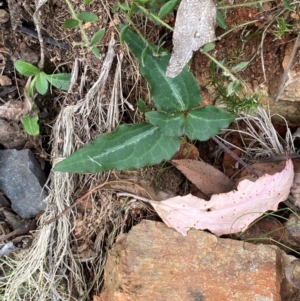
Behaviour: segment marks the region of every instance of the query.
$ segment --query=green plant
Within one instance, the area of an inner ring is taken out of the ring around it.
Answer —
[[[89,38],[85,31],[83,26],[83,22],[93,22],[98,21],[98,16],[94,14],[89,12],[83,11],[77,13],[74,9],[73,5],[72,4],[69,0],[65,0],[71,13],[72,17],[72,18],[68,19],[63,23],[63,27],[66,28],[74,28],[78,27],[80,30],[83,41],[75,45],[76,46],[83,46],[88,48],[92,51],[95,56],[100,57],[101,57],[101,55],[96,45],[101,40],[104,35],[105,31],[105,29],[101,29],[96,32],[92,37],[93,38]],[[94,0],[84,0],[84,5],[88,4]]]
[[[277,25],[275,30],[273,30],[273,33],[277,39],[279,39],[284,35],[288,33],[291,33],[292,31],[291,25],[287,23],[287,21],[283,18],[277,18],[276,21],[277,21]]]
[[[207,140],[218,133],[220,129],[228,126],[234,119],[232,115],[224,110],[220,110],[213,106],[200,107],[201,98],[199,86],[192,74],[188,70],[186,66],[176,78],[170,78],[166,76],[166,70],[170,57],[170,53],[163,56],[154,56],[148,44],[138,35],[127,29],[126,33],[122,32],[124,39],[139,61],[140,71],[151,87],[151,96],[157,111],[149,111],[145,113],[148,122],[131,125],[121,125],[113,132],[102,135],[93,142],[85,146],[66,159],[56,165],[54,170],[68,172],[100,172],[105,170],[116,169],[121,170],[133,168],[138,168],[148,165],[158,164],[164,160],[169,160],[180,147],[180,138],[183,134],[192,140]]]
[[[220,102],[225,104],[227,110],[235,115],[242,114],[255,113],[260,103],[260,98],[261,100],[262,95],[258,93],[254,93],[248,96],[245,92],[243,92],[244,88],[240,81],[231,81],[227,86],[227,77],[224,75],[219,75],[216,71],[216,65],[212,63],[211,68],[211,75],[209,81],[211,85],[215,88],[216,97]]]
[[[68,90],[70,82],[71,74],[64,73],[48,74],[40,70],[35,66],[31,64],[21,60],[17,60],[14,64],[17,71],[24,76],[33,77],[27,89],[26,93],[29,98],[34,99],[35,97],[35,91],[42,95],[46,94],[49,87],[49,83],[55,87],[64,90]],[[37,111],[37,107],[33,105],[32,110],[28,115],[24,116],[21,120],[27,133],[34,136],[39,134],[39,129]]]

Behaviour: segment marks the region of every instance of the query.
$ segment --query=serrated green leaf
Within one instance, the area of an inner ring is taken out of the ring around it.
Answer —
[[[166,71],[170,58],[170,54],[163,56],[156,57],[148,50],[144,60],[144,67],[142,58],[143,50],[148,46],[142,38],[128,29],[124,35],[124,39],[130,49],[135,55],[139,62],[141,74],[145,77],[151,87],[152,100],[158,109],[166,112],[181,111],[193,108],[198,106],[201,100],[200,92],[200,88],[191,72],[188,71],[186,66],[180,74],[180,75],[174,78],[170,78],[166,76]],[[121,30],[125,27],[121,25]]]
[[[191,140],[195,140],[206,141],[211,137],[217,135],[222,128],[227,128],[230,123],[234,121],[234,116],[226,111],[218,109],[213,106],[206,106],[201,108],[197,108],[189,112],[186,118],[185,127],[185,133]]]
[[[39,72],[36,77],[36,81],[35,86],[38,93],[42,95],[46,94],[46,93],[48,89],[48,83],[46,75],[44,72]]]
[[[63,24],[63,28],[74,28],[78,26],[79,25],[79,21],[75,19],[67,19]]]
[[[38,116],[31,116],[27,115],[23,117],[22,117],[21,121],[22,121],[25,131],[30,135],[34,136],[39,135],[40,132],[39,127],[38,120]]]
[[[104,36],[105,30],[106,29],[101,29],[95,33],[92,38],[90,42],[90,46],[93,46],[100,41],[100,39]]]
[[[81,12],[77,14],[77,18],[82,21],[89,22],[94,22],[98,20],[98,16],[92,13],[88,12]]]
[[[31,64],[21,60],[17,60],[14,64],[14,66],[19,73],[25,76],[32,76],[38,74],[40,71],[37,67]]]
[[[138,110],[142,113],[145,113],[149,111],[150,111],[148,107],[146,106],[145,102],[141,99],[140,98],[137,104],[137,106]]]
[[[248,66],[249,62],[250,61],[245,61],[247,62],[242,62],[238,64],[231,69],[232,72],[238,72],[242,70]]]
[[[84,0],[84,5],[90,4],[93,0]]]
[[[47,75],[46,73],[46,77],[50,84],[59,89],[67,91],[69,89],[71,77],[71,74],[67,73],[55,73],[57,74]]]
[[[125,25],[127,26],[123,26],[120,31],[120,41],[121,45],[123,45],[125,41],[125,36],[130,25]]]
[[[173,11],[176,6],[178,2],[177,0],[172,0],[170,1],[169,1],[162,6],[159,11],[158,16],[158,17],[162,19]]]
[[[224,18],[222,14],[219,10],[217,10],[217,14],[216,19],[217,25],[223,29],[227,29],[227,27],[228,27]]]
[[[185,118],[183,113],[179,112],[168,114],[164,112],[150,111],[145,114],[147,118],[151,124],[158,127],[160,131],[164,133],[168,136],[174,136],[178,137],[183,135],[184,131]]]
[[[66,159],[56,165],[54,169],[57,171],[82,173],[89,172],[94,173],[112,169],[123,170],[134,168],[139,168],[148,165],[158,164],[163,160],[169,160],[180,147],[180,137],[168,137],[164,134],[156,127],[146,123],[131,125],[121,125],[115,131],[100,136],[93,142],[85,146]]]

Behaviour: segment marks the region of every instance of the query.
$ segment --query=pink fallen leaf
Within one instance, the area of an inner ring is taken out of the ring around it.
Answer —
[[[194,228],[203,230],[206,229],[219,236],[225,234],[242,232],[255,220],[265,212],[269,210],[276,210],[279,203],[286,200],[293,184],[294,175],[293,164],[291,160],[287,160],[284,170],[273,175],[265,175],[253,182],[246,180],[241,181],[238,186],[236,191],[215,195],[214,194],[209,202],[198,198],[190,194],[184,197],[179,196],[159,202],[155,201],[149,201],[168,227],[172,227],[183,235],[186,236],[189,229]]]

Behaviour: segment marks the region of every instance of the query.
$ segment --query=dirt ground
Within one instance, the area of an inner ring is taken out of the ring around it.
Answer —
[[[64,92],[53,89],[43,96],[37,96],[36,101],[39,111],[39,122],[42,133],[33,140],[27,136],[27,142],[19,147],[31,148],[49,177],[52,166],[53,152],[53,126],[62,108],[76,104],[83,98],[95,83],[101,70],[109,44],[111,34],[115,33],[116,43],[114,47],[117,54],[124,52],[121,75],[123,97],[133,106],[134,110],[125,105],[120,111],[117,123],[128,123],[143,120],[143,116],[137,110],[137,99],[142,98],[151,106],[147,85],[139,76],[131,55],[120,46],[117,28],[118,22],[126,22],[120,13],[111,13],[115,4],[114,0],[104,1],[94,0],[87,9],[99,16],[99,21],[86,24],[87,34],[91,36],[100,28],[106,28],[105,35],[98,48],[103,57],[99,59],[83,47],[71,47],[82,40],[78,29],[63,29],[62,24],[70,15],[65,1],[49,0],[43,5],[39,15],[43,37],[52,38],[52,43],[45,42],[45,54],[46,58],[44,70],[48,73],[57,72],[71,72],[77,58],[82,76],[78,79],[70,92]],[[237,27],[215,43],[216,47],[210,54],[230,68],[241,62],[252,61],[246,69],[238,73],[238,77],[249,85],[254,92],[262,84],[268,87],[270,95],[275,96],[283,71],[282,63],[285,53],[286,47],[290,47],[296,37],[294,33],[286,34],[279,39],[275,38],[272,30],[276,24],[273,20],[275,13],[283,6],[281,1],[263,3],[263,11],[253,6],[227,9],[225,19],[228,27]],[[102,285],[101,278],[102,272],[91,266],[96,264],[102,265],[105,260],[99,260],[118,233],[127,231],[142,218],[158,219],[151,209],[133,201],[125,207],[126,201],[117,197],[115,192],[109,195],[96,192],[94,197],[83,203],[79,204],[71,222],[73,229],[70,246],[82,268],[83,282],[88,283],[89,296],[98,295]],[[0,71],[12,81],[10,86],[0,86],[0,99],[3,104],[11,100],[24,101],[23,95],[27,79],[16,72],[13,65],[16,60],[21,59],[36,65],[40,57],[40,44],[37,38],[30,36],[28,29],[34,30],[33,16],[34,12],[34,1],[26,0],[21,1],[5,0],[0,2],[0,8],[9,11],[14,7],[15,15],[10,21],[0,24]],[[178,170],[170,165],[164,165],[157,168],[147,168],[140,173],[130,172],[108,175],[120,179],[142,179],[159,189],[166,189],[175,195],[190,192],[193,188]],[[211,76],[221,76],[220,71],[213,69],[211,61],[204,55],[197,51],[192,60],[191,69],[201,86],[207,87]],[[195,143],[201,158],[208,163],[216,162],[210,154],[214,152],[215,144],[209,141],[204,143]],[[149,40],[157,41],[168,31],[148,21],[143,31]],[[81,178],[77,181],[87,186],[78,188],[73,191],[72,200],[75,200],[98,183],[100,178],[89,181]],[[113,61],[108,83],[102,93],[102,100],[110,93],[117,61]],[[89,136],[85,142],[93,140],[100,132],[93,120],[89,120]],[[84,6],[81,1],[71,1],[77,11],[83,10]],[[112,203],[106,214],[103,222],[103,205],[106,201]],[[171,36],[169,32],[165,37],[167,47],[171,50]],[[217,37],[227,31],[219,27],[215,30]],[[112,220],[119,219],[119,228],[115,229]],[[81,294],[74,288],[73,301]],[[239,25],[252,21],[251,25],[238,27]],[[58,149],[62,151],[64,136]],[[20,121],[9,121],[18,124],[22,132]],[[295,23],[294,19],[288,17],[291,24]],[[300,52],[294,61],[299,62]],[[61,42],[60,46],[54,45],[55,41]],[[143,19],[136,18],[138,23]]]

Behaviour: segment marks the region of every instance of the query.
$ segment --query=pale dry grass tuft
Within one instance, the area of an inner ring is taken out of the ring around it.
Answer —
[[[93,251],[95,255],[90,258],[78,258],[79,246],[75,236],[76,224],[76,211],[70,211],[51,224],[44,224],[68,207],[79,197],[92,188],[108,179],[110,173],[80,175],[56,172],[52,171],[50,177],[49,195],[47,199],[48,207],[40,219],[40,225],[36,233],[36,237],[30,249],[20,252],[13,257],[9,257],[5,259],[12,272],[7,278],[6,290],[3,299],[7,301],[26,300],[90,300],[88,295],[91,290],[99,292],[102,282],[102,275],[108,241],[113,242],[114,238],[124,227],[124,219],[119,218],[117,209],[121,206],[112,191],[97,192],[90,195],[91,211],[97,214],[97,230],[88,230],[86,239],[93,237],[94,241]],[[106,55],[99,76],[91,88],[79,102],[62,108],[52,131],[52,151],[53,165],[102,133],[113,130],[119,123],[126,104],[130,109],[130,104],[123,97],[121,75],[123,57],[122,53],[115,54],[115,44],[114,33],[111,33],[111,37]],[[83,74],[78,74],[81,61],[76,59],[73,70],[72,81],[73,85],[79,76],[83,79],[88,69],[83,67]],[[86,283],[86,271],[87,267],[95,278],[90,282]],[[137,68],[133,63],[132,68],[132,73]],[[82,90],[84,79],[78,89]],[[64,101],[68,104],[68,95]],[[115,67],[112,62],[116,62]]]

